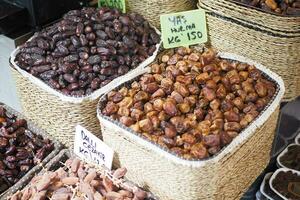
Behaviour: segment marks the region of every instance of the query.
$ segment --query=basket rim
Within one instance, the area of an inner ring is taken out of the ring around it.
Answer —
[[[300,36],[300,32],[298,31],[291,31],[275,29],[274,27],[269,27],[254,21],[249,21],[242,18],[230,15],[231,16],[226,16],[214,10],[207,10],[205,9],[206,14],[210,16],[230,22],[238,25],[242,27],[242,28],[246,28],[257,31],[257,32],[262,34],[266,34],[272,37],[274,37],[290,39],[298,38]],[[199,9],[203,9],[200,5],[199,3],[198,5],[197,5]]]
[[[19,46],[15,49],[14,49],[10,55],[9,62],[11,68],[19,73],[25,78],[27,79],[35,85],[43,90],[47,91],[49,93],[54,95],[59,98],[63,101],[65,102],[76,103],[81,103],[85,101],[91,101],[95,100],[101,96],[101,95],[111,89],[109,88],[112,87],[116,87],[120,84],[121,84],[125,81],[137,70],[145,68],[148,65],[153,62],[156,58],[162,43],[161,33],[156,27],[149,23],[150,25],[156,32],[160,37],[160,41],[159,43],[155,45],[156,49],[154,53],[145,60],[138,65],[137,67],[132,69],[125,74],[116,78],[110,82],[106,85],[96,90],[89,95],[87,95],[80,97],[72,96],[68,96],[57,90],[51,87],[43,81],[40,79],[32,75],[18,66],[15,61],[16,56],[19,52],[21,46]],[[34,34],[28,41],[31,41],[35,36],[36,38],[36,34]]]
[[[272,176],[273,172],[268,172],[270,173],[266,173],[263,180],[261,185],[260,186],[259,191],[265,196],[270,199],[272,199],[269,195],[264,192],[266,181],[266,180]]]
[[[287,15],[281,15],[277,13],[269,11],[266,11],[260,8],[254,6],[248,5],[244,3],[234,0],[228,0],[228,1],[233,3],[243,8],[248,9],[251,11],[258,11],[259,14],[263,13],[264,14],[267,16],[267,15],[271,17],[276,17],[284,19],[285,18],[296,19],[300,19],[300,14],[299,16]]]
[[[218,56],[225,59],[229,59],[247,63],[254,66],[261,71],[270,77],[277,85],[277,93],[269,104],[252,123],[245,128],[234,140],[220,151],[217,155],[201,160],[187,160],[180,157],[162,148],[156,144],[145,139],[140,136],[129,128],[118,122],[106,116],[102,115],[100,109],[101,103],[105,98],[108,92],[102,95],[99,100],[97,107],[97,117],[100,122],[101,128],[109,124],[111,127],[121,131],[124,135],[126,137],[136,142],[143,147],[145,147],[153,151],[163,157],[169,160],[178,164],[193,167],[201,167],[213,163],[215,163],[229,155],[232,150],[238,148],[242,143],[250,138],[255,132],[259,128],[263,125],[276,110],[280,102],[283,97],[285,89],[284,87],[284,83],[281,77],[265,67],[263,65],[242,56],[230,53],[219,52]],[[139,76],[145,72],[141,72],[136,76]],[[106,125],[102,124],[105,123]]]
[[[300,144],[299,140],[300,142],[300,132],[298,132],[298,134],[295,138],[295,144]]]
[[[288,153],[290,147],[295,146],[300,146],[300,144],[295,143],[291,143],[293,144],[290,144],[286,147],[285,148],[277,157],[276,159],[277,163],[281,168],[285,168],[297,171],[297,170],[290,168],[286,166],[281,162],[281,158]]]
[[[261,13],[263,13],[271,16],[272,17],[277,16],[275,17],[282,18],[293,18],[291,19],[299,18],[300,20],[300,14],[299,16],[289,15],[281,15],[277,13],[269,11],[266,11],[260,8],[254,6],[248,5],[244,3],[234,0],[227,0],[230,2],[237,4],[242,7],[249,8],[253,10],[257,10]]]

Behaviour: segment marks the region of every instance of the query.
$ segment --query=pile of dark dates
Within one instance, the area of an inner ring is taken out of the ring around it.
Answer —
[[[0,193],[4,192],[8,188],[13,185],[29,171],[33,167],[38,164],[54,149],[54,145],[51,141],[33,133],[27,129],[27,123],[25,119],[18,119],[15,115],[8,113],[4,107],[0,106]]]
[[[267,79],[263,75],[255,66],[244,63],[219,58],[211,48],[202,53],[196,50],[182,47],[173,52],[162,55],[161,60],[151,66],[152,72],[144,74],[135,81],[120,89],[109,92],[107,96],[107,102],[103,102],[101,110],[103,114],[116,120],[152,141],[186,159],[203,159],[216,154],[229,143],[259,115],[272,99],[276,91],[276,85]]]
[[[117,9],[101,8],[97,9],[88,7],[81,10],[73,10],[64,15],[61,21],[47,28],[36,34],[32,40],[25,43],[21,48],[15,59],[16,63],[23,69],[42,80],[55,89],[61,91],[64,95],[79,96],[88,95],[107,84],[112,80],[120,76],[125,74],[130,70],[136,67],[155,52],[156,46],[160,41],[160,37],[144,18],[140,15],[135,13],[125,14],[120,13]]]
[[[259,8],[268,12],[272,12],[284,15],[296,16],[300,16],[300,0],[235,0],[245,4]]]

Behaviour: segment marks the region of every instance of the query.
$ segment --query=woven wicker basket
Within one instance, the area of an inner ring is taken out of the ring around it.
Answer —
[[[128,178],[151,190],[162,199],[170,200],[181,199],[189,200],[204,199],[239,199],[251,184],[267,165],[269,160],[269,156],[276,126],[279,108],[279,104],[284,94],[284,85],[281,78],[261,65],[239,56],[221,53],[220,56],[224,58],[236,60],[254,65],[259,69],[271,80],[277,84],[277,91],[275,96],[270,103],[254,122],[243,131],[225,148],[217,155],[209,159],[201,161],[188,161],[180,158],[162,149],[157,145],[141,137],[130,129],[106,116],[102,115],[100,110],[104,105],[106,95],[100,98],[98,109],[98,118],[100,122],[104,141],[115,150],[116,156],[114,161],[115,165],[125,166],[129,169]],[[143,73],[141,72],[137,77]]]
[[[286,87],[286,93],[283,100],[291,100],[300,95],[300,31],[296,34],[291,35],[279,33],[275,31],[268,31],[261,29],[262,27],[238,19],[232,14],[231,19],[227,16],[228,14],[219,13],[218,7],[214,8],[214,1],[204,0],[200,2],[200,7],[206,10],[208,27],[209,41],[211,45],[224,52],[229,52],[241,55],[257,61],[279,74],[284,80]],[[257,19],[259,20],[261,16],[257,15]],[[298,28],[300,25],[300,20],[298,23]]]
[[[13,109],[0,102],[0,106],[5,108],[6,109],[8,113],[16,115],[19,118],[25,119],[27,120],[28,129],[34,133],[35,133],[51,140],[54,144],[54,150],[45,158],[44,158],[40,164],[34,167],[23,177],[14,185],[6,191],[4,193],[0,194],[0,199],[3,200],[23,187],[23,185],[29,181],[34,175],[42,169],[42,167],[46,165],[53,157],[57,155],[62,147],[62,145],[58,142],[57,142],[47,134],[47,133],[40,129],[36,127],[36,125],[29,121],[21,114]]]
[[[59,168],[64,166],[65,161],[74,156],[75,156],[73,152],[71,150],[65,149],[59,152],[55,157],[51,159],[48,163],[43,169],[43,170],[35,174],[41,175],[48,171],[54,171],[58,169]],[[109,178],[121,188],[124,189],[131,191],[135,190],[137,187],[135,184],[127,180],[123,179],[114,179],[111,172],[106,168],[97,166],[97,171]],[[157,199],[152,193],[148,192],[146,200],[155,200]],[[18,189],[20,190],[24,188],[30,184],[31,179],[29,180],[26,181],[28,182],[24,182],[23,187]],[[13,192],[11,195],[6,197],[9,197],[13,195]]]
[[[136,12],[141,14],[150,22],[157,28],[160,29],[160,15],[170,13],[183,11],[195,9],[196,7],[196,1],[194,0],[150,0],[152,1],[146,0],[126,0],[127,6],[129,11],[131,11]]]
[[[138,67],[130,71],[126,74],[115,79],[105,86],[92,93],[91,95],[83,97],[73,97],[67,96],[55,90],[39,79],[33,76],[19,67],[14,61],[19,49],[17,49],[11,54],[10,63],[13,76],[16,82],[17,92],[20,98],[22,109],[26,116],[34,121],[51,135],[68,147],[73,146],[75,127],[78,124],[82,125],[98,137],[101,137],[100,127],[96,115],[96,107],[100,95],[129,79],[138,71],[142,69],[154,60],[160,48],[160,44],[157,44],[157,48],[153,55],[140,64]],[[157,30],[159,34],[161,33]]]
[[[293,36],[300,35],[300,16],[287,16],[281,15],[271,12],[267,12],[258,8],[244,4],[235,0],[199,0],[199,4],[203,7],[207,7],[207,10],[212,10],[219,15],[226,17],[233,18],[240,21],[250,23],[258,27],[263,30]]]

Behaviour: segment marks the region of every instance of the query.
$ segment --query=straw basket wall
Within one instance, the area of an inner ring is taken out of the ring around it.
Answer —
[[[8,196],[9,196],[17,191],[23,187],[35,174],[41,170],[42,170],[42,167],[46,165],[51,159],[57,155],[62,147],[60,143],[54,140],[52,139],[54,138],[49,137],[47,133],[36,126],[36,125],[29,121],[23,115],[11,108],[0,102],[0,106],[5,108],[6,109],[8,113],[16,115],[19,118],[26,119],[28,128],[29,130],[38,135],[40,135],[44,137],[42,138],[47,138],[51,140],[54,144],[54,148],[52,152],[46,157],[44,158],[40,164],[34,167],[25,174],[16,184],[11,187],[6,191],[4,193],[0,194],[0,199],[2,200],[6,200]]]
[[[283,100],[291,100],[300,95],[300,17],[284,17],[262,12],[258,10],[239,5],[230,1],[224,1],[218,0],[214,1],[210,0],[201,0],[199,6],[207,11],[207,19],[209,38],[211,45],[222,51],[236,53],[257,61],[279,74],[284,80],[286,87],[286,93]],[[227,8],[228,4],[232,6]],[[273,21],[270,20],[272,15]],[[277,22],[277,28],[275,22]]]
[[[97,102],[97,99],[89,100],[88,99],[78,103],[64,101],[54,94],[50,93],[39,86],[32,82],[21,74],[12,66],[11,68],[12,74],[16,83],[17,92],[20,99],[22,110],[25,115],[44,129],[53,137],[68,147],[74,146],[73,145],[75,130],[75,126],[79,124],[85,127],[94,134],[99,137],[101,136],[99,123],[97,123],[95,110]]]
[[[236,0],[199,0],[200,5],[208,10],[212,10],[216,13],[222,16],[227,17],[234,18],[238,20],[251,23],[256,26],[263,30],[270,31],[292,36],[294,34],[299,35],[300,31],[300,17],[294,16],[286,16],[280,15],[275,13],[267,12],[258,8],[241,3]]]
[[[68,147],[73,147],[75,128],[78,123],[97,136],[101,138],[101,132],[96,113],[97,103],[100,95],[126,81],[131,79],[134,74],[144,68],[154,60],[159,50],[160,42],[156,47],[156,51],[136,68],[130,71],[126,74],[113,80],[105,86],[93,92],[91,95],[83,97],[75,97],[67,96],[55,90],[39,79],[33,76],[19,67],[14,61],[19,49],[17,49],[11,54],[10,63],[13,76],[16,82],[17,92],[19,96],[24,114],[30,119],[34,121],[42,128],[48,132],[52,136]],[[161,33],[157,30],[156,30],[159,35]]]
[[[152,1],[146,0],[126,0],[127,6],[129,11],[137,12],[138,13],[142,15],[157,28],[160,29],[160,15],[170,13],[184,11],[194,9],[196,8],[196,1],[194,0],[150,0]]]
[[[267,77],[277,83],[277,92],[275,97],[257,119],[236,137],[232,142],[217,155],[209,159],[201,161],[190,161],[184,160],[162,149],[158,146],[141,137],[130,129],[106,116],[101,114],[101,109],[104,105],[106,95],[100,98],[98,109],[98,116],[101,126],[104,141],[115,150],[116,154],[114,164],[118,166],[126,166],[129,172],[128,178],[146,188],[148,188],[156,194],[163,200],[175,200],[179,199],[192,200],[205,199],[209,200],[218,199],[239,199],[251,184],[267,165],[269,160],[269,156],[276,126],[280,101],[283,97],[284,89],[282,78],[260,65],[247,59],[230,54],[220,54],[221,57],[236,60],[253,64],[265,73]]]

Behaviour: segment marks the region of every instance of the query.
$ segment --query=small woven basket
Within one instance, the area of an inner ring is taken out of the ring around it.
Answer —
[[[29,130],[38,135],[40,135],[44,138],[47,138],[51,140],[54,144],[54,149],[49,155],[44,158],[40,164],[34,167],[23,176],[17,183],[0,195],[1,200],[8,199],[6,198],[20,189],[38,172],[42,169],[42,167],[46,165],[53,157],[57,155],[62,147],[62,145],[49,136],[46,132],[36,127],[36,125],[29,121],[21,114],[13,109],[0,102],[0,106],[5,108],[8,113],[16,115],[19,118],[26,119],[28,128],[28,130]]]
[[[124,82],[125,81],[131,79],[132,75],[142,69],[154,60],[159,50],[161,42],[160,42],[152,56],[148,58],[137,67],[126,74],[115,79],[105,86],[92,93],[91,95],[83,97],[73,97],[67,96],[55,90],[39,79],[33,76],[19,67],[14,61],[19,49],[17,49],[11,54],[10,63],[12,74],[16,82],[17,93],[18,93],[23,111],[28,118],[33,120],[42,128],[48,132],[52,136],[68,147],[73,146],[75,129],[75,126],[79,124],[97,136],[101,138],[101,134],[99,125],[96,114],[96,107],[100,95]],[[156,31],[160,34],[158,30]]]
[[[281,78],[261,65],[239,56],[236,56],[231,54],[221,53],[220,57],[239,61],[254,65],[263,72],[266,77],[276,83],[277,87],[276,94],[269,104],[261,114],[226,147],[217,155],[206,160],[198,161],[190,161],[182,159],[144,138],[130,129],[106,116],[101,114],[101,109],[104,105],[106,95],[101,97],[98,105],[98,118],[100,122],[104,141],[115,150],[116,155],[114,162],[115,166],[125,166],[129,169],[128,178],[146,188],[148,188],[164,200],[172,200],[183,199],[187,200],[210,199],[239,199],[255,179],[261,173],[268,163],[279,111],[279,105],[284,93],[284,85]],[[137,77],[143,73],[144,72],[140,72]]]
[[[75,156],[73,152],[72,151],[67,149],[63,149],[53,158],[45,166],[42,171],[34,174],[37,175],[43,175],[45,172],[50,171],[54,171],[61,167],[64,167],[64,163],[70,158]],[[128,190],[132,192],[138,188],[135,184],[127,180],[123,179],[117,179],[113,178],[111,171],[106,168],[103,166],[97,166],[96,168],[98,172],[99,172],[104,175],[110,179],[120,187],[120,188]],[[152,193],[148,192],[146,200],[156,200],[156,198]],[[19,188],[19,190],[24,189],[25,187],[30,185],[31,178],[30,180],[27,179],[26,183],[25,181],[22,188]],[[7,196],[8,197],[12,196],[13,194],[12,192],[11,195]],[[17,191],[18,190],[14,191],[17,192]]]
[[[157,28],[160,29],[160,15],[165,14],[195,9],[196,7],[196,3],[198,3],[194,0],[150,0],[152,1],[146,0],[126,0],[127,6],[129,11],[131,11],[142,14],[147,20]]]
[[[272,28],[268,27],[268,30],[261,25],[252,23],[239,18],[235,14],[239,12],[233,10],[230,12],[223,12],[220,7],[215,7],[217,1],[221,6],[223,2],[233,4],[232,2],[226,1],[220,1],[202,0],[198,6],[206,10],[209,39],[210,44],[221,51],[234,53],[253,59],[279,74],[284,80],[286,87],[286,92],[284,98],[287,101],[291,100],[300,95],[300,21],[297,22],[299,30],[297,33],[290,34],[281,32],[272,30]],[[253,13],[259,13],[268,15],[272,15],[267,13],[243,6],[241,6],[235,3],[236,5],[245,9],[252,10]],[[258,23],[261,18],[258,14],[256,17]],[[285,24],[293,27],[292,23],[286,22]],[[273,15],[274,18],[285,18]],[[264,26],[270,26],[266,22]],[[281,28],[278,24],[278,29]]]

